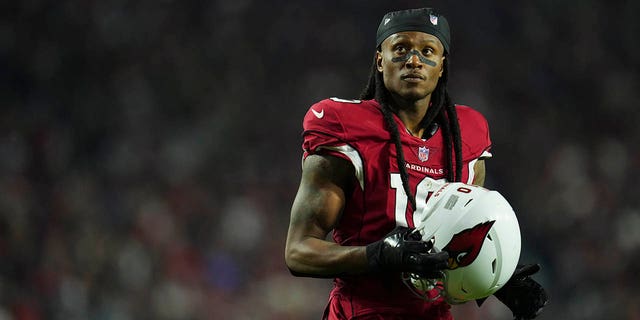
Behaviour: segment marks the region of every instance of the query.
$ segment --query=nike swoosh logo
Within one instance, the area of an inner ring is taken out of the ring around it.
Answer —
[[[311,110],[315,116],[319,119],[323,118],[324,114],[324,110],[323,109],[319,112],[318,112],[313,109],[311,109]]]

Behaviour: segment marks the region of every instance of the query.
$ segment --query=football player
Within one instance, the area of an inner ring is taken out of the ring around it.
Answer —
[[[414,231],[415,223],[413,213],[422,209],[430,195],[448,181],[482,185],[485,177],[485,159],[490,158],[491,143],[487,121],[479,112],[467,106],[453,104],[447,89],[449,58],[451,47],[449,25],[446,18],[431,8],[421,8],[386,13],[380,22],[376,37],[376,50],[369,81],[359,100],[327,99],[312,105],[304,117],[302,178],[292,208],[284,259],[293,274],[299,276],[335,278],[323,319],[451,319],[450,305],[442,299],[420,299],[407,289],[401,279],[401,273],[408,272],[434,279],[442,277],[441,270],[447,267],[447,252],[433,252],[429,242],[422,241],[419,233]],[[516,271],[511,288],[526,282],[526,290],[509,290],[509,283],[503,288],[510,296],[502,299],[518,318],[532,319],[547,300],[544,290],[529,277],[533,269],[527,268],[524,273]],[[333,231],[333,242],[325,239]]]

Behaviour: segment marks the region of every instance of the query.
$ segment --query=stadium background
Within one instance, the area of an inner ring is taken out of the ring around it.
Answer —
[[[319,319],[331,282],[290,277],[282,258],[290,206],[300,174],[301,119],[310,104],[327,97],[356,98],[368,78],[377,24],[386,10],[433,5],[449,18],[453,37],[450,90],[456,102],[471,105],[486,114],[492,130],[494,159],[487,162],[487,186],[501,191],[517,210],[523,230],[523,261],[540,262],[544,268],[536,278],[548,288],[552,301],[540,319],[640,319],[638,266],[640,262],[640,199],[636,182],[640,179],[639,80],[639,1],[415,1],[126,1],[54,1],[27,0],[1,4],[0,28],[0,319]],[[492,299],[479,310],[471,304],[453,308],[461,319],[510,319],[504,307]]]

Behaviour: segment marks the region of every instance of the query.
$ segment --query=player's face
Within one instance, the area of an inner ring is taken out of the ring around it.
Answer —
[[[383,41],[381,45],[381,51],[376,54],[377,71],[382,72],[385,85],[390,92],[408,100],[420,100],[425,98],[433,92],[443,71],[444,55],[444,48],[439,39],[432,35],[423,32],[412,31],[408,32],[400,32],[392,35]]]

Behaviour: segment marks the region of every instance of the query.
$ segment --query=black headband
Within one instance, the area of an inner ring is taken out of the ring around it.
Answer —
[[[376,48],[389,36],[396,33],[406,31],[418,31],[433,35],[438,38],[443,45],[446,52],[450,52],[450,34],[449,25],[445,17],[439,14],[433,8],[421,8],[390,12],[385,14],[378,28],[376,38]]]

